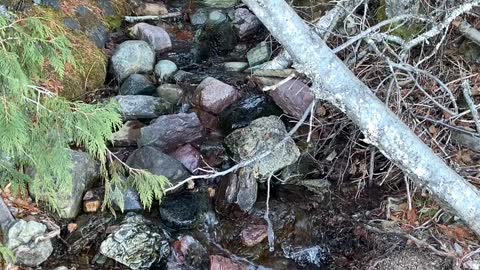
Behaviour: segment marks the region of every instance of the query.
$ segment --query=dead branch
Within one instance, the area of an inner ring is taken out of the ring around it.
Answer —
[[[472,98],[472,95],[469,80],[465,80],[462,84],[462,89],[464,97],[469,108],[471,112],[477,131],[480,136],[480,124],[479,115],[477,109],[475,109],[475,104]]]
[[[428,43],[429,39],[436,36],[440,34],[459,16],[471,10],[475,6],[480,5],[480,0],[475,0],[461,5],[455,9],[450,12],[444,20],[440,23],[433,24],[431,29],[428,31],[423,33],[410,41],[404,46],[402,55],[404,55],[414,47],[424,42]]]
[[[462,20],[459,25],[458,30],[467,38],[474,42],[478,45],[480,45],[480,31],[479,31],[472,26],[467,22],[463,20]]]
[[[297,70],[306,74],[312,81],[314,85],[313,90],[317,98],[325,100],[333,104],[346,114],[360,129],[368,142],[375,146],[388,158],[393,162],[411,179],[418,185],[427,187],[437,199],[456,213],[476,234],[480,236],[480,192],[448,166],[427,146],[394,114],[371,91],[367,86],[356,77],[330,49],[318,35],[314,34],[301,18],[294,11],[289,5],[282,0],[243,0],[247,5],[257,16],[295,60]]]
[[[182,16],[182,13],[180,12],[173,12],[167,14],[155,16],[125,16],[124,19],[127,22],[132,23],[145,21],[154,20],[160,20],[164,19],[177,17]]]

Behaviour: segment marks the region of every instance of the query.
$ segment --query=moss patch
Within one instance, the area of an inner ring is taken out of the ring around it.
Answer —
[[[382,31],[385,32],[389,31],[391,35],[397,36],[407,41],[412,39],[422,33],[423,25],[419,23],[414,23],[401,25],[400,23],[393,23],[388,26],[382,27]],[[386,0],[380,0],[380,5],[377,11],[376,16],[377,21],[379,22],[383,21],[387,19],[386,8]]]
[[[59,78],[54,72],[47,71],[47,76],[40,81],[39,83],[57,92],[62,96],[71,100],[81,99],[87,91],[97,89],[103,87],[107,71],[106,67],[107,63],[107,58],[103,50],[97,48],[93,42],[84,34],[80,32],[71,30],[64,26],[64,19],[70,17],[61,12],[49,8],[36,6],[31,9],[28,16],[35,16],[45,18],[53,31],[59,34],[63,34],[71,41],[73,48],[73,53],[77,62],[76,65],[68,65],[63,79]]]

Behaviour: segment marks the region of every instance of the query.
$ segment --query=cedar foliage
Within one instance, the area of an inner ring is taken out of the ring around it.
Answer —
[[[100,162],[106,185],[104,207],[111,207],[113,202],[123,206],[123,192],[130,187],[138,189],[144,207],[149,208],[155,199],[161,200],[168,181],[165,177],[153,175],[143,170],[130,168],[123,163],[118,166],[110,166],[115,158],[107,148],[107,142],[111,140],[113,131],[119,128],[122,122],[118,104],[113,101],[96,104],[88,104],[78,101],[69,101],[36,84],[45,76],[47,70],[54,71],[62,78],[68,65],[77,66],[72,53],[72,45],[68,38],[47,26],[45,19],[37,17],[19,18],[12,15],[0,17],[0,188],[8,184],[16,191],[26,191],[27,185],[33,193],[41,195],[35,199],[47,202],[47,205],[57,210],[56,194],[63,189],[72,189],[72,178],[70,171],[73,166],[69,150],[71,146],[81,147]]]

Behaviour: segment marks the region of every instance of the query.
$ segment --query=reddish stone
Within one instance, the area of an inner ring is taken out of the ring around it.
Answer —
[[[204,269],[209,262],[207,250],[202,246],[200,242],[193,238],[192,236],[186,235],[173,242],[171,246],[171,255],[168,260],[167,265],[167,269]]]
[[[241,235],[242,242],[245,246],[252,247],[258,244],[264,240],[268,235],[268,230],[267,225],[263,225],[250,224],[248,227],[242,230]]]
[[[169,35],[162,27],[156,26],[151,25],[146,23],[138,23],[133,26],[131,30],[133,34],[140,39],[145,41],[151,45],[153,49],[159,52],[164,52],[170,50],[172,46],[171,40]]]
[[[301,118],[305,111],[307,109],[314,99],[314,96],[309,86],[298,80],[290,80],[280,86],[275,90],[268,92],[276,104],[286,113],[298,119]]]
[[[261,24],[260,20],[252,13],[247,9],[245,8],[239,8],[235,10],[233,23],[238,32],[239,37],[242,38],[254,33],[260,28]]]
[[[208,112],[202,110],[198,108],[193,108],[192,111],[196,113],[203,127],[207,129],[208,130],[218,130],[219,128],[219,118],[216,116]]]
[[[181,147],[174,151],[171,155],[173,157],[182,163],[189,171],[193,173],[196,169],[200,167],[202,163],[202,159],[201,155],[199,151],[189,144],[188,144]]]
[[[241,263],[233,261],[232,259],[217,255],[211,255],[210,258],[210,270],[247,270],[248,268],[247,266]]]
[[[233,87],[216,79],[211,77],[206,77],[197,87],[196,92],[195,102],[203,109],[214,114],[218,114],[230,105],[240,98],[238,91]]]

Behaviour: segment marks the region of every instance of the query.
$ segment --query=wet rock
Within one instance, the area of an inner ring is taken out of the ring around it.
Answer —
[[[237,40],[234,28],[231,24],[226,22],[217,24],[207,22],[207,24],[201,29],[196,33],[194,41],[194,46],[192,50],[197,62],[204,60],[210,57],[221,56],[226,56],[234,50]]]
[[[239,262],[237,262],[229,258],[224,257],[219,255],[212,255],[208,258],[210,258],[210,270],[221,270],[225,269],[232,270],[247,270],[248,268],[246,265]]]
[[[191,24],[194,26],[198,27],[203,25],[206,24],[208,18],[208,14],[206,10],[204,9],[197,9],[195,13],[192,15],[191,20]]]
[[[76,223],[67,225],[71,234],[67,236],[66,240],[69,246],[69,251],[72,254],[78,254],[84,250],[94,245],[98,244],[97,242],[103,235],[106,231],[107,227],[111,224],[113,220],[113,216],[108,213],[101,213],[103,214],[89,215],[82,215],[78,217],[75,221]]]
[[[270,97],[263,95],[254,95],[252,96],[246,97],[232,105],[220,114],[220,120],[221,126],[224,131],[228,133],[236,129],[248,126],[252,121],[258,118],[263,117],[274,115],[281,115],[282,111],[273,102]]]
[[[202,164],[202,158],[200,152],[190,144],[188,144],[181,147],[174,151],[174,152],[170,155],[179,161],[192,173],[194,173],[196,169],[200,167]]]
[[[208,194],[202,192],[190,193],[184,193],[168,196],[163,200],[159,210],[162,221],[169,227],[173,229],[190,229],[200,224],[203,215],[208,209]]]
[[[133,269],[142,269],[149,268],[154,262],[167,258],[169,254],[169,237],[165,232],[161,231],[158,227],[153,225],[140,215],[128,213],[118,230],[108,236],[101,244],[100,249],[100,253]]]
[[[177,70],[178,69],[175,63],[169,60],[160,60],[155,66],[155,73],[158,77],[160,81],[164,82],[169,80],[173,78],[173,76]]]
[[[303,266],[315,266],[320,268],[324,267],[328,264],[330,260],[330,256],[328,250],[324,248],[319,246],[305,247],[292,247],[288,245],[282,245],[282,249],[285,257],[293,260],[297,263]]]
[[[235,10],[233,23],[235,28],[237,29],[237,33],[238,35],[241,39],[246,37],[252,34],[256,33],[261,26],[261,23],[259,19],[251,12],[248,9],[244,8],[239,8]]]
[[[187,178],[190,174],[180,162],[157,149],[153,147],[149,146],[144,146],[134,151],[128,158],[126,162],[130,167],[141,169],[144,169],[152,173],[152,174],[164,176],[169,179],[172,184],[178,183],[178,182]]]
[[[272,153],[253,165],[254,168],[259,177],[267,177],[276,171],[295,162],[300,157],[300,152],[293,139],[289,138],[284,125],[277,116],[270,116],[255,119],[248,127],[236,130],[226,137],[225,142],[228,147],[232,152],[236,161],[239,162],[250,159],[258,155],[267,151],[272,151]],[[282,144],[277,146],[280,142]]]
[[[249,224],[246,228],[241,231],[241,236],[242,242],[245,246],[252,247],[260,243],[266,238],[267,238],[267,232],[268,228],[267,225],[261,224],[260,225],[254,224]]]
[[[222,11],[218,10],[214,10],[209,13],[207,22],[214,25],[219,24],[226,22],[227,18],[227,16]]]
[[[247,52],[247,59],[250,66],[253,67],[264,62],[268,61],[271,55],[271,47],[268,43],[264,42],[262,42],[255,47],[251,49]]]
[[[122,95],[149,95],[153,94],[152,87],[150,87],[154,84],[151,82],[147,76],[140,74],[133,74],[129,76],[128,76],[122,84],[119,90],[119,94]]]
[[[10,227],[6,236],[6,247],[10,249],[14,253],[17,264],[31,267],[35,267],[46,261],[53,251],[52,243],[50,239],[42,240],[37,242],[35,241],[38,237],[42,237],[47,232],[47,228],[44,224],[33,221],[19,220]]]
[[[310,105],[314,101],[314,96],[311,90],[307,85],[302,82],[298,80],[291,80],[279,86],[276,90],[268,92],[277,105],[286,113],[298,119],[302,117],[305,111]]]
[[[191,236],[185,235],[186,236],[179,237],[179,239],[172,243],[171,250],[171,255],[167,264],[167,270],[179,270],[208,269],[209,265],[208,253],[204,246],[197,240]]]
[[[161,84],[157,89],[157,95],[162,98],[166,100],[172,104],[178,104],[183,95],[183,89],[179,86],[175,84]]]
[[[160,2],[156,2],[152,3],[144,2],[134,10],[134,13],[139,16],[155,16],[168,14],[168,10],[165,5],[165,4]]]
[[[72,177],[72,185],[70,189],[62,189],[55,193],[55,199],[58,205],[58,213],[60,217],[66,219],[75,218],[79,212],[82,204],[83,193],[93,185],[100,176],[99,164],[86,153],[79,151],[70,150],[70,154],[73,165],[70,173]],[[43,186],[41,182],[35,182],[29,187],[30,194],[38,200],[44,200],[48,191],[41,190]]]
[[[160,52],[164,52],[169,51],[172,47],[171,39],[167,32],[161,27],[152,25],[145,23],[136,23],[131,29],[131,34],[137,38],[145,41],[152,46],[155,51]]]
[[[246,62],[225,62],[224,65],[224,67],[226,71],[237,72],[241,72],[247,68],[248,68],[248,63]]]
[[[160,98],[156,97],[141,95],[126,95],[120,96],[120,95],[115,97],[120,106],[124,120],[148,119],[152,119],[166,113],[170,110],[171,104],[167,101]]]
[[[151,122],[151,124],[141,129],[140,137],[137,144],[140,146],[150,145],[162,150],[167,151],[173,150],[180,146],[194,141],[202,137],[202,127],[196,113],[179,113],[177,114],[173,114],[161,116]]]
[[[130,120],[132,121],[127,121],[117,132],[113,133],[112,144],[115,146],[128,146],[137,145],[137,141],[140,135],[140,129],[146,125],[137,120]]]
[[[202,143],[200,147],[200,151],[202,155],[204,158],[205,163],[213,167],[219,165],[225,161],[229,160],[228,156],[225,154],[226,150],[224,146],[223,147],[223,142],[219,140],[209,139],[209,140]]]
[[[113,69],[118,80],[122,81],[130,75],[137,73],[147,73],[153,70],[153,68],[155,61],[155,53],[153,49],[149,46],[147,42],[139,40],[130,40],[124,42],[120,44],[113,55],[111,60]]]
[[[258,186],[256,177],[254,175],[253,170],[249,167],[243,167],[245,168],[240,168],[237,172],[230,174],[228,179],[229,183],[227,188],[225,192],[227,202],[237,204],[241,210],[246,211],[251,210],[255,203],[257,198],[257,194]]]
[[[233,103],[240,97],[238,92],[235,88],[216,79],[211,77],[207,77],[199,84],[196,90],[196,94],[195,101],[201,108],[209,112],[217,114],[221,112],[226,108]]]

